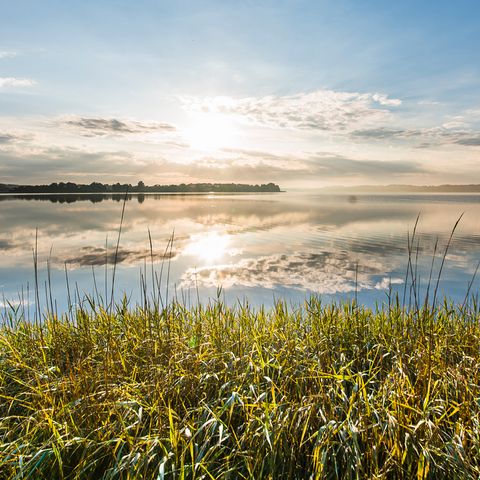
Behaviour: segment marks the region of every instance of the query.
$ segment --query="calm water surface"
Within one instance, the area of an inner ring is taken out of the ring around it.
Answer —
[[[462,301],[480,256],[480,195],[359,195],[355,197],[285,193],[254,195],[164,195],[133,197],[126,202],[124,223],[118,252],[115,285],[116,298],[125,293],[134,302],[142,300],[142,276],[152,290],[152,263],[148,230],[151,236],[153,249],[153,284],[161,283],[161,297],[166,301],[167,279],[170,300],[174,295],[188,303],[216,297],[218,287],[222,287],[222,294],[228,303],[247,299],[252,305],[271,304],[280,297],[297,303],[312,293],[319,294],[328,301],[355,297],[369,305],[386,301],[389,287],[403,295],[407,260],[407,232],[412,232],[418,213],[420,217],[415,245],[416,271],[420,285],[426,285],[435,244],[438,238],[438,251],[442,252],[455,221],[464,212],[446,260],[439,289],[453,300]],[[64,196],[25,199],[0,196],[0,291],[6,300],[17,304],[23,290],[23,299],[33,304],[33,253],[37,228],[40,296],[44,299],[49,263],[51,290],[59,310],[67,309],[66,268],[71,290],[94,294],[94,275],[99,296],[110,297],[114,257],[123,200],[100,197],[71,197],[67,203]],[[434,278],[440,264],[440,257],[434,265]],[[174,231],[173,245],[164,252]],[[474,281],[473,291],[478,293],[478,282]]]

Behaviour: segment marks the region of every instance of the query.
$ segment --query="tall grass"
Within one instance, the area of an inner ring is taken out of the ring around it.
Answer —
[[[480,470],[480,315],[475,301],[461,310],[447,303],[437,307],[427,307],[420,314],[395,305],[376,312],[353,304],[324,305],[314,296],[297,309],[280,302],[271,310],[255,309],[243,304],[231,309],[219,301],[188,309],[176,302],[162,309],[138,307],[129,309],[124,301],[113,309],[98,305],[59,317],[51,313],[42,323],[12,319],[0,329],[0,478],[103,478],[107,479],[294,478],[479,478]]]

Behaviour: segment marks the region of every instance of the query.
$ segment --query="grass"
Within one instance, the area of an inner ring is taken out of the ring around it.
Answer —
[[[353,304],[324,305],[315,296],[296,309],[279,301],[272,310],[254,309],[244,304],[230,309],[220,301],[189,309],[176,302],[166,308],[128,307],[126,301],[112,309],[95,303],[59,317],[51,313],[41,322],[10,319],[0,329],[0,478],[205,479],[319,479],[402,478],[477,479],[480,475],[480,314],[474,301],[460,307],[446,303],[411,311],[396,304],[375,311]]]

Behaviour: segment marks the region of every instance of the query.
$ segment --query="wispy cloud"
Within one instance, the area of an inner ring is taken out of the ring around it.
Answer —
[[[7,133],[1,133],[0,131],[0,145],[9,144],[13,142],[17,137],[15,135]]]
[[[419,131],[414,131],[402,129],[396,129],[390,128],[381,127],[377,128],[373,128],[360,130],[356,130],[351,133],[352,136],[364,139],[371,140],[371,139],[376,140],[378,139],[385,140],[385,139],[390,140],[396,138],[408,138],[419,135]]]
[[[415,161],[392,160],[388,161],[368,160],[358,160],[338,155],[319,153],[309,158],[309,164],[321,175],[342,177],[355,176],[367,176],[373,178],[379,178],[391,175],[402,175],[416,173],[426,173],[428,169]]]
[[[416,142],[416,146],[423,148],[428,148],[436,146],[450,145],[455,144],[463,146],[480,146],[480,131],[471,129],[469,130],[461,130],[442,127],[415,129],[397,129],[381,127],[370,129],[358,130],[351,133],[351,137],[370,141],[374,140],[391,141],[396,140]]]
[[[290,178],[301,179],[368,176],[374,178],[388,177],[392,175],[402,175],[424,173],[430,171],[418,162],[401,160],[381,161],[350,158],[342,155],[328,152],[317,152],[301,156],[283,155],[275,155],[269,152],[253,151],[242,149],[223,149],[228,156],[222,159],[218,158],[204,158],[194,163],[197,169],[212,169],[227,168],[239,175],[245,174],[249,169],[252,174],[257,175],[261,178]]]
[[[16,149],[26,154],[26,150],[30,150],[33,145],[33,142],[35,138],[35,134],[22,130],[16,129],[14,130],[4,131],[0,131],[0,152]]]
[[[463,135],[454,142],[460,145],[467,146],[480,146],[480,132],[476,132],[475,134],[469,135],[471,134]]]
[[[150,122],[151,123],[128,120],[121,120],[114,118],[82,117],[68,117],[59,122],[77,131],[80,135],[87,136],[118,136],[156,132],[165,132],[170,133],[176,130],[174,126],[168,123]]]
[[[17,55],[16,52],[10,51],[0,51],[0,59],[7,58],[12,58],[16,56]]]
[[[7,77],[0,77],[0,88],[11,87],[29,87],[35,85],[36,83],[34,80],[25,78]]]
[[[97,151],[89,151],[73,148],[43,148],[36,146],[30,146],[26,148],[4,149],[0,150],[0,176],[11,180],[20,178],[26,180],[26,171],[32,180],[45,182],[57,181],[67,177],[74,178],[78,181],[86,177],[94,179],[105,175],[110,176],[114,175],[116,179],[126,176],[132,177],[148,168],[145,163],[137,161],[131,153],[120,151],[111,152]]]
[[[237,115],[257,124],[274,127],[307,130],[332,131],[348,131],[373,122],[384,121],[390,116],[390,107],[398,107],[403,102],[399,99],[391,98],[384,94],[374,93],[345,92],[329,90],[318,90],[313,92],[282,96],[276,96],[250,97],[237,99],[232,97],[210,97],[204,98],[180,97],[186,109],[205,113],[212,112]]]

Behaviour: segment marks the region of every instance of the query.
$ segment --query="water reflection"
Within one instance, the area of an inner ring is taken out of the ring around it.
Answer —
[[[92,203],[100,203],[98,202],[113,200],[119,202],[126,200],[128,201],[135,199],[141,204],[145,199],[145,194],[139,194],[134,195],[130,194],[100,194],[24,194],[0,195],[0,201],[18,200],[35,201],[41,201],[64,204],[65,203],[73,203],[83,201],[88,201]]]
[[[32,252],[36,228],[38,228],[38,254],[41,268],[48,261],[52,269],[52,284],[60,305],[65,295],[64,265],[81,291],[92,292],[92,269],[110,267],[116,258],[118,264],[116,285],[134,300],[139,298],[139,270],[147,265],[157,270],[168,261],[171,289],[183,292],[195,289],[203,299],[214,293],[217,286],[222,286],[233,301],[237,297],[247,297],[252,303],[271,302],[280,296],[296,300],[311,292],[320,293],[330,299],[343,297],[358,291],[361,299],[370,303],[382,298],[390,287],[401,289],[406,267],[407,231],[412,229],[417,213],[421,213],[418,240],[418,275],[423,281],[427,278],[434,246],[438,239],[438,250],[442,252],[452,227],[461,212],[465,212],[448,256],[442,288],[444,292],[455,298],[463,295],[480,255],[480,197],[472,195],[357,195],[354,202],[347,196],[279,194],[261,195],[147,195],[141,199],[136,196],[127,197],[126,212],[119,249],[116,245],[123,196],[100,195],[101,200],[95,201],[98,196],[74,195],[74,201],[29,196],[29,201],[18,196],[0,196],[0,220],[3,227],[0,236],[0,288],[8,298],[13,298],[32,278]],[[174,230],[174,244],[165,249]]]
[[[275,289],[283,286],[299,290],[307,290],[318,293],[325,294],[347,293],[360,289],[384,289],[389,287],[388,278],[384,277],[374,281],[375,277],[384,275],[384,264],[373,256],[366,257],[363,264],[357,266],[357,261],[348,252],[340,251],[324,251],[320,253],[311,253],[294,252],[290,254],[279,254],[255,258],[243,259],[236,263],[231,264],[210,266],[197,269],[189,268],[182,277],[182,287],[191,288],[200,282],[203,286],[214,287],[221,285],[225,288],[229,288],[233,286],[256,287]],[[392,284],[398,284],[404,281],[399,278],[392,278]]]
[[[231,236],[214,232],[208,232],[204,234],[194,235],[185,246],[182,253],[194,257],[194,261],[208,264],[219,261],[228,255],[232,256],[240,252],[238,249],[229,249],[231,241]]]
[[[147,248],[128,249],[120,247],[108,250],[108,248],[102,247],[90,247],[81,247],[79,252],[73,256],[64,260],[67,265],[72,267],[93,266],[102,266],[115,263],[129,265],[139,265],[146,259],[157,261],[168,260],[174,259],[177,255],[177,251],[157,252],[159,251],[152,252]],[[53,259],[59,262],[63,260],[56,255]]]

